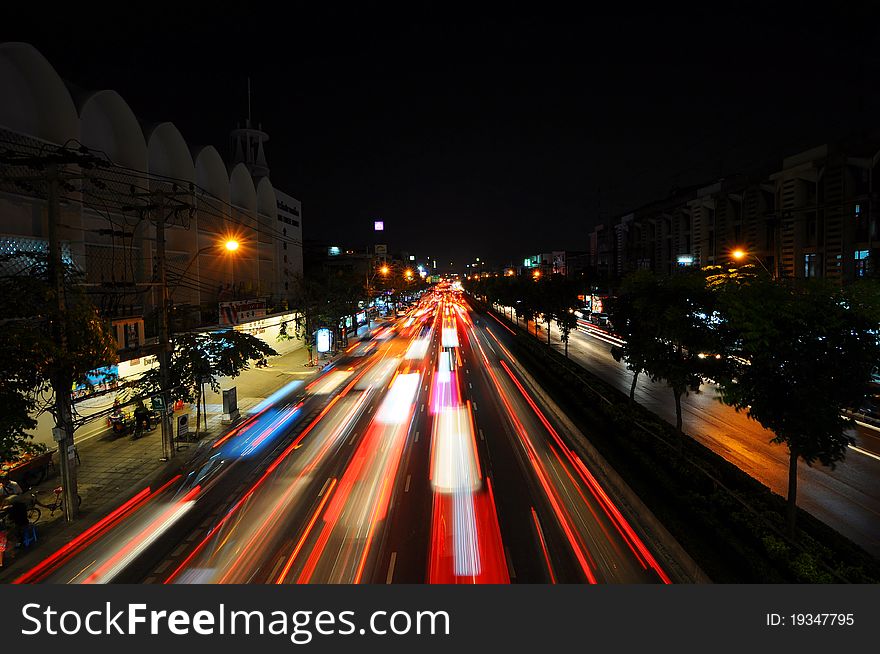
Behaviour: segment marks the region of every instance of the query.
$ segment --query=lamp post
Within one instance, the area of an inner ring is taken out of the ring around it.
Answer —
[[[758,262],[768,275],[772,278],[773,276],[762,260],[753,254],[745,251],[743,249],[737,248],[731,252],[731,255],[735,260],[740,261],[746,258],[746,257],[750,257]]]
[[[173,297],[174,292],[180,284],[192,265],[198,258],[199,256],[212,250],[220,250],[231,254],[238,251],[240,244],[238,240],[234,239],[228,239],[222,243],[209,245],[199,249],[190,259],[183,271],[178,277],[177,281],[171,288],[169,294],[169,298]]]
[[[368,323],[368,329],[371,329],[370,305],[369,305],[372,293],[372,283],[377,274],[381,274],[383,277],[388,275],[390,271],[389,266],[383,262],[383,265],[375,270],[372,275],[366,274],[366,282],[367,302],[366,311]]]
[[[229,238],[222,244],[214,244],[200,249],[193,255],[174,285],[169,287],[166,274],[164,229],[157,229],[157,253],[159,262],[160,280],[160,287],[162,295],[161,307],[160,346],[159,356],[161,375],[161,381],[162,415],[161,420],[163,455],[162,460],[167,460],[173,455],[173,428],[169,421],[168,409],[169,403],[169,370],[171,356],[173,352],[172,333],[170,328],[169,313],[170,300],[191,266],[198,259],[199,255],[216,248],[225,246],[227,252],[235,252],[239,246],[238,241]]]

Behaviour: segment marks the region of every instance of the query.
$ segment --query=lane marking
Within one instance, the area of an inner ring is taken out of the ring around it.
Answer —
[[[485,439],[484,434],[482,429],[479,429],[479,432],[481,440],[485,441]]]
[[[411,478],[411,474],[407,474],[404,491],[404,492],[408,492],[410,487]]]
[[[415,432],[414,442],[418,442],[419,438],[419,436],[420,432],[418,431]]]
[[[397,555],[396,551],[391,554],[389,566],[386,578],[386,584],[391,584],[392,582],[393,576]]]

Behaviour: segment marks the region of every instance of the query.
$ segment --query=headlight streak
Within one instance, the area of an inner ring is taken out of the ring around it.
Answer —
[[[134,538],[83,581],[87,584],[100,583],[108,583],[173,525],[195,505],[195,499],[201,490],[201,486],[195,486],[181,499],[175,502],[165,510]]]
[[[291,452],[297,449],[303,440],[327,414],[338,401],[345,396],[369,368],[369,365],[339,394],[334,397],[328,404],[297,437],[273,462],[244,495],[235,503],[199,543],[179,566],[165,579],[164,584],[172,584],[223,527],[262,485],[272,474]]]
[[[331,449],[343,441],[364,403],[367,396],[362,394],[353,404],[333,428],[330,434],[319,440],[309,441],[318,451],[302,451],[294,466],[305,464],[290,481],[282,480],[286,487],[268,511],[264,512],[256,522],[249,527],[250,537],[238,550],[235,560],[228,565],[226,573],[219,579],[219,583],[234,583],[241,580],[240,569],[247,563],[253,560],[256,547],[266,542],[271,532],[280,522],[283,511],[291,505],[304,487],[304,482],[309,478]]]

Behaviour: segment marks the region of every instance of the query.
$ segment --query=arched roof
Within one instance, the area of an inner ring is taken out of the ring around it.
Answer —
[[[230,203],[230,181],[227,175],[226,167],[218,151],[212,146],[204,146],[195,153],[195,180],[197,185],[225,203]]]
[[[260,215],[267,216],[275,219],[277,215],[277,203],[274,189],[268,177],[263,177],[259,182],[256,189],[257,197],[257,210]]]
[[[68,90],[59,75],[42,54],[29,44],[17,42],[0,43],[0,86],[5,92],[0,108],[0,124],[12,130],[58,144],[64,144],[70,139],[79,139],[79,122],[75,106]]]
[[[176,126],[170,122],[164,122],[155,126],[150,130],[148,140],[149,173],[189,181],[195,181],[195,170],[188,146]]]
[[[248,210],[255,211],[257,207],[257,197],[256,192],[250,172],[244,163],[239,163],[231,170],[230,177],[230,203],[235,206]]]
[[[140,124],[129,106],[117,92],[112,90],[104,90],[92,94],[83,102],[80,109],[81,131],[81,142],[88,147],[105,152],[114,163],[141,171],[146,171],[148,164],[147,147]]]

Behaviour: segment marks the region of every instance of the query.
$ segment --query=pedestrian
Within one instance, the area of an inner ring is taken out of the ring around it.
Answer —
[[[25,538],[27,530],[30,525],[27,514],[28,510],[25,502],[19,499],[15,499],[9,505],[7,513],[7,517],[14,527],[17,540],[17,547],[23,547],[25,542]]]
[[[0,480],[0,498],[10,498],[19,495],[24,491],[18,483],[4,475]]]

